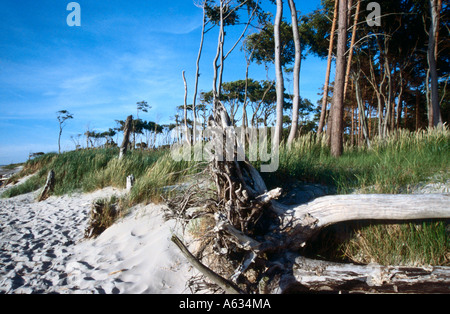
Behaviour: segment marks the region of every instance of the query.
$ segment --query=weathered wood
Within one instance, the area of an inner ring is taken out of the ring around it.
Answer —
[[[324,227],[340,222],[362,220],[392,220],[397,221],[406,220],[429,219],[446,219],[450,218],[450,194],[397,195],[391,195],[378,194],[374,195],[342,195],[321,197],[307,204],[295,207],[285,211],[283,218],[283,225],[290,227],[289,235],[290,241],[295,246],[303,246],[310,238]]]
[[[123,132],[124,134],[123,140],[121,145],[120,148],[119,159],[121,160],[124,156],[126,154],[129,144],[129,137],[132,130],[132,122],[133,118],[130,114],[130,116],[128,116],[125,123]]]
[[[292,272],[283,276],[280,282],[281,293],[310,292],[361,293],[450,293],[450,267],[417,267],[395,266],[383,266],[375,264],[364,265],[344,264],[334,263],[309,259],[302,257],[296,257],[293,262],[292,268]]]
[[[282,192],[282,189],[280,188],[276,188],[257,197],[256,196],[256,200],[264,204],[269,202],[272,200],[277,199],[281,196]]]
[[[193,256],[179,238],[174,234],[171,239],[177,246],[192,265],[213,282],[219,286],[228,294],[242,294],[243,292],[235,285],[231,282],[222,277],[204,265]]]
[[[50,193],[54,190],[55,182],[55,172],[52,170],[50,170],[48,174],[46,182],[44,187],[38,198],[38,202],[42,201],[46,199],[50,196]]]
[[[219,212],[214,215],[216,222],[215,232],[223,231],[230,235],[229,240],[237,245],[240,249],[249,250],[258,253],[260,249],[261,243],[252,238],[248,236],[244,233],[235,228],[228,220],[225,215]]]

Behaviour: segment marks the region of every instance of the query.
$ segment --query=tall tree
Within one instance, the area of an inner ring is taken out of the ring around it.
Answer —
[[[284,82],[281,59],[281,47],[280,30],[280,26],[282,21],[283,11],[283,0],[276,0],[277,7],[276,16],[274,26],[275,57],[276,86],[277,99],[276,112],[276,121],[274,139],[272,143],[272,149],[278,150],[279,145],[281,142],[283,119],[284,92]]]
[[[361,4],[361,0],[357,0],[357,5],[355,14],[354,18],[354,22],[352,30],[352,37],[350,46],[349,53],[345,78],[344,95],[344,100],[345,102],[348,85],[349,80],[353,54],[356,37],[358,23],[359,15]]]
[[[206,8],[207,4],[207,0],[200,0],[200,2],[194,5],[202,9],[202,21],[201,40],[196,62],[196,70],[194,90],[192,106],[193,116],[194,125],[193,126],[193,138],[194,144],[196,139],[196,134],[197,114],[196,105],[198,90],[198,84],[200,73],[199,74],[200,68],[200,59],[201,59],[204,42],[204,37],[206,32],[205,29],[207,22]]]
[[[151,108],[151,106],[145,101],[139,101],[141,102],[137,102],[137,108],[136,106],[137,114],[137,118],[134,120],[132,120],[133,134],[133,149],[135,149],[136,141],[136,133],[138,133],[137,126],[137,121],[139,121],[139,112],[141,111],[147,113]]]
[[[73,115],[66,110],[62,110],[57,112],[57,119],[59,123],[59,127],[58,146],[58,152],[60,155],[61,151],[61,144],[60,146],[61,137],[63,129],[65,126],[65,122],[70,119],[73,119]]]
[[[188,93],[188,89],[185,75],[185,71],[182,71],[182,76],[183,78],[185,91],[184,100],[183,110],[184,114],[185,135],[185,139],[187,144],[189,145],[191,144],[191,140],[189,137],[189,132],[187,114],[188,108],[187,101]]]
[[[214,1],[208,2],[206,8],[206,13],[209,18],[214,24],[219,26],[217,50],[213,63],[213,95],[215,100],[220,98],[224,69],[224,62],[235,48],[245,35],[252,21],[256,18],[261,19],[265,18],[265,15],[261,11],[259,1],[241,0],[237,0],[233,7],[231,0],[217,0],[219,5],[214,5]],[[225,52],[225,38],[226,36],[225,27],[238,24],[239,20],[238,10],[239,10],[244,8],[247,10],[248,18],[243,30],[238,38],[227,52]]]
[[[429,113],[429,125],[434,127],[442,125],[442,119],[440,111],[439,101],[438,82],[438,77],[436,61],[436,39],[438,31],[439,19],[438,0],[429,0],[430,5],[431,21],[429,33],[428,54],[428,60],[431,82],[431,105]]]
[[[330,34],[330,39],[328,51],[327,66],[322,102],[321,111],[318,129],[318,134],[322,134],[325,124],[326,115],[328,99],[328,95],[330,76],[331,69],[332,55],[334,43],[335,30],[337,21],[338,11],[338,4],[339,0],[335,0],[334,12],[332,26]]]
[[[335,83],[333,95],[333,101],[331,111],[331,131],[330,135],[331,139],[331,152],[333,156],[338,157],[342,155],[343,151],[343,120],[344,98],[345,70],[346,72],[346,60],[345,56],[347,43],[347,0],[339,0],[339,7],[338,32],[337,54],[336,59],[336,66]]]
[[[295,61],[293,74],[294,84],[293,106],[292,115],[292,123],[290,133],[288,139],[288,145],[291,145],[297,134],[298,126],[299,113],[300,95],[300,73],[302,54],[302,50],[301,46],[299,30],[298,25],[297,12],[294,0],[288,0],[291,13],[292,29],[295,48]]]

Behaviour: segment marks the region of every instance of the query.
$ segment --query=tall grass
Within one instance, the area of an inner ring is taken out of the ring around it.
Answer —
[[[69,194],[75,192],[91,192],[109,186],[120,188],[126,188],[126,177],[132,174],[136,177],[136,184],[131,193],[130,203],[158,201],[163,187],[167,185],[174,184],[189,172],[190,167],[188,162],[176,162],[172,160],[168,150],[156,151],[130,151],[123,160],[118,160],[118,149],[96,149],[94,150],[83,150],[67,152],[62,154],[48,154],[27,162],[22,171],[13,179],[17,180],[21,177],[31,174],[36,173],[24,183],[7,190],[1,197],[11,197],[36,190],[44,185],[47,174],[52,168],[55,172],[56,183],[53,195]],[[172,172],[179,172],[173,175]]]
[[[371,148],[354,146],[345,148],[343,156],[335,159],[330,153],[325,136],[318,137],[314,134],[309,134],[301,137],[289,148],[283,145],[280,149],[280,166],[278,172],[266,174],[265,178],[271,186],[289,185],[289,179],[335,186],[339,194],[348,193],[357,189],[367,193],[402,193],[407,192],[408,188],[421,182],[429,182],[433,180],[444,182],[450,179],[450,132],[448,127],[438,130],[434,129],[417,132],[400,131],[384,139],[377,138],[373,140]]]
[[[359,230],[354,237],[350,238],[348,242],[342,244],[341,250],[345,256],[355,262],[362,263],[369,263],[374,262],[385,265],[407,265],[411,266],[428,265],[450,265],[450,238],[447,233],[445,222],[423,222],[421,223],[410,223],[390,225],[386,224],[373,225]]]

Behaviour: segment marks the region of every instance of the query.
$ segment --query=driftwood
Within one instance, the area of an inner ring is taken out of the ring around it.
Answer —
[[[49,197],[51,192],[53,192],[55,184],[55,172],[52,170],[50,170],[48,174],[46,182],[44,187],[38,198],[38,202],[42,201],[48,198]]]
[[[281,216],[283,221],[281,228],[285,229],[289,228],[288,234],[290,244],[295,248],[304,246],[308,240],[324,227],[340,222],[363,220],[381,220],[404,221],[423,219],[446,219],[450,218],[450,194],[397,195],[383,195],[381,194],[373,195],[356,194],[358,195],[340,195],[321,197],[307,204],[289,208],[274,202],[274,210]]]
[[[133,118],[130,114],[130,116],[128,116],[125,123],[123,133],[124,131],[124,135],[122,143],[120,147],[119,159],[121,160],[123,158],[127,151],[129,144],[129,137],[132,130],[132,122]]]
[[[347,293],[450,293],[450,267],[415,267],[383,266],[374,264],[364,265],[344,264],[334,263],[309,259],[302,257],[298,257],[294,259],[291,273],[281,277],[279,284],[276,291],[265,291],[269,292],[293,293],[304,292],[324,292]]]
[[[227,294],[242,294],[241,290],[231,282],[222,277],[204,265],[193,256],[182,242],[177,236],[173,235],[171,239],[177,246],[192,265],[213,282],[223,289]]]

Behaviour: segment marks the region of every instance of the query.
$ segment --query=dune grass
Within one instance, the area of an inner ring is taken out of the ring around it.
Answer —
[[[141,151],[137,150],[129,152],[123,160],[118,160],[118,149],[108,149],[102,149],[71,151],[61,154],[47,154],[29,161],[24,165],[24,169],[12,179],[16,181],[20,178],[32,174],[36,174],[23,183],[13,187],[5,192],[1,197],[6,198],[34,191],[42,187],[45,183],[47,174],[52,168],[56,175],[56,183],[53,195],[62,195],[77,192],[91,192],[109,186],[120,188],[126,188],[126,177],[132,174],[136,177],[136,184],[131,193],[129,201],[132,204],[143,202],[159,201],[162,189],[164,186],[176,183],[189,173],[190,169],[189,162],[176,162],[171,159],[169,150]]]

